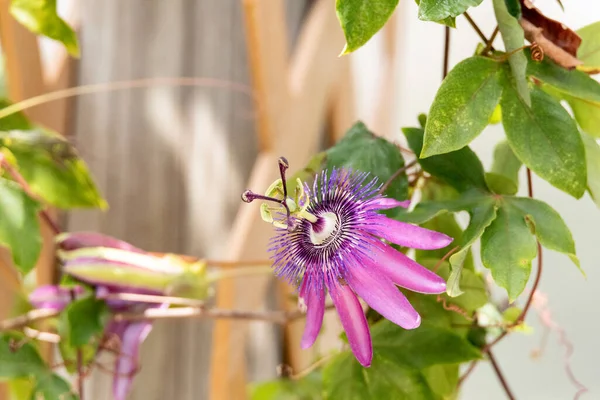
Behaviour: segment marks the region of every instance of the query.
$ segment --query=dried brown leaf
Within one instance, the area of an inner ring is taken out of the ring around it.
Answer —
[[[577,58],[577,50],[581,43],[581,39],[578,34],[560,22],[549,18],[544,15],[528,0],[521,0],[522,16],[520,23],[525,33],[526,39],[532,43],[536,43],[543,50],[544,54],[553,60],[564,68],[571,69],[584,63]]]

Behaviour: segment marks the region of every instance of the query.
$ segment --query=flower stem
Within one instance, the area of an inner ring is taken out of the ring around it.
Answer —
[[[379,194],[383,194],[395,179],[397,178],[404,172],[408,169],[417,164],[418,160],[416,159],[400,168],[391,176],[388,179],[382,186],[379,191]]]
[[[263,275],[267,274],[272,275],[273,271],[271,267],[262,265],[264,266],[249,267],[245,267],[233,269],[222,271],[221,270],[210,273],[207,279],[209,283],[224,279],[236,278],[240,277],[256,275]]]
[[[510,400],[514,400],[515,398],[497,362],[490,349],[488,349],[487,352],[489,359],[494,370],[507,396]]]
[[[443,74],[443,78],[444,80],[447,75],[449,70],[449,63],[450,41],[450,27],[446,26],[445,29],[445,36],[444,53]]]

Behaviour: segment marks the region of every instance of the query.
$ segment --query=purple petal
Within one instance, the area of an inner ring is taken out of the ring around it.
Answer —
[[[373,260],[366,263],[379,270],[395,283],[395,284],[412,291],[428,294],[437,294],[446,292],[446,281],[433,272],[419,264],[402,253],[387,245],[379,241],[373,244],[376,248],[371,255]]]
[[[116,326],[113,328],[115,333],[120,333],[121,345],[120,354],[116,361],[113,382],[113,395],[115,400],[125,400],[131,388],[134,376],[138,368],[139,358],[139,348],[142,343],[150,332],[152,328],[152,323],[147,321],[127,323],[125,326]]]
[[[62,311],[72,300],[72,295],[73,293],[76,297],[82,294],[85,290],[80,286],[75,286],[71,288],[67,287],[63,287],[56,285],[44,285],[38,287],[30,293],[28,298],[30,303],[32,304],[34,308],[39,308],[52,309]]]
[[[327,282],[328,289],[341,321],[343,327],[347,335],[350,346],[353,353],[361,365],[368,368],[371,364],[372,358],[372,344],[368,325],[362,308],[357,298],[348,285]]]
[[[311,347],[314,343],[320,331],[323,321],[325,301],[325,294],[323,288],[319,288],[314,285],[310,285],[309,277],[305,276],[303,280],[299,295],[301,300],[305,303],[307,310],[305,327],[301,343],[301,347],[304,349]]]
[[[392,198],[382,197],[377,197],[372,200],[369,204],[370,205],[377,209],[390,209],[399,207],[408,208],[410,205],[410,200],[400,201]]]
[[[452,238],[444,234],[414,225],[398,221],[382,216],[377,216],[369,219],[370,224],[364,226],[367,230],[375,235],[394,243],[403,246],[416,249],[430,250],[443,248],[452,242]]]
[[[349,270],[346,279],[350,287],[374,309],[387,319],[405,329],[413,329],[418,327],[421,322],[420,316],[407,299],[387,277],[381,274],[379,270],[362,266],[355,266]]]
[[[103,247],[114,248],[139,253],[146,253],[146,252],[128,243],[109,236],[93,232],[77,232],[75,233],[65,233],[57,236],[56,240],[59,248],[66,251],[89,247]]]

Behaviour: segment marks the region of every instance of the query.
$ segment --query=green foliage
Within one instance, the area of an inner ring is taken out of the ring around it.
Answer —
[[[537,251],[536,242],[531,233],[524,217],[520,211],[506,204],[501,204],[498,209],[496,218],[485,231],[481,238],[481,256],[484,266],[490,269],[496,283],[507,290],[509,298],[512,302],[523,291],[530,275],[532,259],[536,256]]]
[[[504,0],[508,13],[512,16],[517,19],[521,18],[521,5],[519,0]]]
[[[336,0],[336,12],[346,39],[346,44],[341,54],[347,54],[352,52],[363,46],[371,37],[381,29],[390,17],[398,4],[398,0]]]
[[[465,339],[448,328],[424,323],[420,328],[413,330],[405,330],[383,319],[372,327],[372,336],[374,355],[371,367],[367,369],[362,368],[349,351],[341,352],[325,369],[323,375],[325,395],[326,399],[356,399],[375,398],[398,399],[435,399],[434,389],[430,385],[430,368],[439,365],[453,365],[482,357],[480,352]]]
[[[327,150],[325,164],[326,168],[330,170],[334,167],[344,167],[362,171],[368,171],[379,179],[381,183],[385,182],[395,173],[404,166],[404,160],[396,145],[380,137],[375,136],[362,122],[357,122],[339,143]],[[406,199],[408,195],[408,180],[406,174],[402,173],[392,181],[385,192],[387,196],[397,199]]]
[[[79,398],[72,394],[69,384],[59,376],[53,373],[49,366],[43,361],[34,345],[28,342],[24,336],[19,334],[0,334],[0,380],[6,379],[35,378],[34,394],[31,398],[42,398],[48,400],[73,400]]]
[[[78,349],[82,352],[84,365],[87,365],[95,357],[100,340],[109,317],[108,309],[103,301],[97,299],[93,296],[89,296],[84,298],[71,302],[60,315],[58,326],[58,332],[62,339],[59,345],[60,352],[68,370],[73,373],[76,369],[76,360]]]
[[[565,254],[570,257],[574,264],[579,267],[580,263],[575,253],[575,244],[569,229],[559,214],[547,204],[541,201],[532,198],[506,197],[506,204],[519,210],[526,216],[527,220],[532,222],[531,228],[537,237],[538,241],[545,247]]]
[[[60,208],[91,207],[104,209],[107,205],[104,199],[100,195],[85,162],[80,158],[72,145],[57,134],[37,130],[33,131],[16,131],[0,132],[0,146],[9,149],[16,159],[19,171],[30,186],[34,193],[50,204]]]
[[[527,166],[538,175],[553,185],[577,198],[582,196],[586,187],[586,176],[585,153],[582,141],[574,121],[565,109],[551,96],[538,88],[534,88],[531,93],[532,101],[531,107],[527,106],[512,85],[506,85],[501,101],[502,111],[502,120],[508,141],[516,156]]]
[[[450,185],[460,191],[465,191],[469,189],[475,188],[487,191],[487,185],[485,181],[484,172],[481,162],[474,152],[469,147],[465,147],[459,150],[450,152],[442,155],[425,158],[419,158],[419,162],[423,170],[437,177]],[[419,128],[403,128],[402,130],[408,141],[410,148],[417,154],[421,154],[423,145],[423,140],[424,130]],[[430,118],[427,118],[428,126]]]
[[[3,131],[12,129],[27,130],[32,128],[31,124],[25,116],[25,115],[20,112],[17,112],[0,119],[0,131]],[[0,110],[12,105],[12,104],[8,99],[0,98]]]
[[[262,382],[251,386],[251,400],[313,400],[321,398],[322,388],[322,378],[320,373],[314,372],[298,380],[286,379],[280,379],[272,381]]]
[[[507,53],[515,52],[509,56],[509,61],[512,77],[517,93],[528,107],[531,103],[529,90],[526,78],[527,63],[527,58],[522,51],[518,51],[524,44],[524,32],[515,16],[511,15],[507,6],[508,1],[502,0],[493,0],[493,4],[496,17],[505,47]],[[513,13],[514,13],[514,6],[510,6]]]
[[[422,20],[429,21],[439,21],[451,17],[455,17],[462,14],[470,7],[475,7],[481,4],[482,0],[420,0],[418,17]]]
[[[600,147],[595,139],[584,133],[582,133],[582,137],[586,152],[587,174],[587,189],[596,204],[600,207]]]
[[[600,21],[586,26],[578,30],[577,34],[581,37],[582,41],[580,46],[577,51],[577,58],[584,62],[583,66],[578,67],[589,71],[596,71],[600,70]]]
[[[459,243],[460,247],[459,251],[451,256],[449,260],[452,270],[447,282],[447,294],[452,297],[455,297],[463,294],[460,284],[463,273],[463,267],[467,253],[474,242],[480,238],[486,229],[496,217],[496,212],[497,208],[495,202],[490,196],[482,199],[469,209],[470,220],[467,229],[465,230]]]
[[[61,42],[72,56],[79,57],[79,50],[77,38],[75,31],[57,14],[56,5],[56,0],[11,0],[10,11],[14,18],[35,34],[40,34]]]
[[[435,97],[427,121],[423,146],[420,157],[423,158],[460,149],[472,141],[488,124],[502,93],[502,86],[499,78],[502,68],[502,64],[488,58],[476,56],[463,61],[453,68],[443,82]]]
[[[508,142],[502,141],[496,145],[494,152],[493,165],[492,163],[491,172],[497,175],[499,175],[509,180],[514,186],[514,193],[500,193],[503,194],[514,194],[517,192],[519,184],[519,171],[522,165],[521,161],[516,157]]]
[[[13,262],[19,271],[24,275],[34,268],[40,253],[42,243],[37,214],[40,207],[38,203],[30,198],[16,183],[0,177],[0,245],[6,246],[11,251]]]

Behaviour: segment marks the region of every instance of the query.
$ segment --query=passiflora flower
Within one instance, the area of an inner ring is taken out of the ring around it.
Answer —
[[[276,274],[299,286],[298,290],[300,306],[306,309],[306,325],[301,344],[302,348],[309,348],[315,341],[322,326],[326,292],[330,295],[347,336],[350,347],[358,361],[365,367],[370,366],[372,358],[372,345],[367,321],[357,296],[361,297],[368,305],[392,322],[406,329],[415,329],[421,324],[420,316],[396,285],[417,292],[429,294],[443,293],[447,287],[445,281],[434,273],[393,248],[387,242],[417,249],[438,249],[447,246],[453,239],[443,234],[388,218],[378,211],[398,207],[407,207],[408,203],[385,197],[380,194],[381,183],[368,173],[341,169],[320,172],[311,188],[305,185],[306,203],[301,207],[290,208],[295,203],[288,195],[285,185],[285,172],[288,167],[287,161],[282,157],[279,161],[283,196],[259,195],[247,190],[241,197],[245,201],[261,200],[281,204],[280,212],[273,216],[276,232],[270,249]]]

